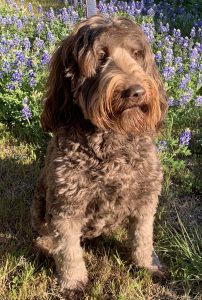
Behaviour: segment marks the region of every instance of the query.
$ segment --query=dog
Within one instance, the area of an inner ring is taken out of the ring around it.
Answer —
[[[80,239],[91,239],[117,227],[124,221],[128,220],[128,248],[130,252],[130,258],[135,265],[146,268],[152,272],[161,272],[162,266],[153,248],[153,224],[163,179],[162,169],[154,143],[154,138],[161,128],[167,109],[166,94],[148,41],[142,30],[131,20],[122,17],[106,18],[102,16],[95,16],[81,22],[69,36],[64,39],[53,55],[50,64],[50,71],[47,83],[47,92],[41,119],[43,130],[54,133],[47,150],[45,163],[38,180],[31,209],[32,227],[39,234],[35,244],[39,249],[54,258],[62,291],[68,295],[85,288],[88,278],[80,243]]]

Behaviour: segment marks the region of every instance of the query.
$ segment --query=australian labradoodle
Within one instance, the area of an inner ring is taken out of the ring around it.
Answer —
[[[38,181],[31,210],[32,216],[32,227],[37,231],[39,236],[36,241],[38,248],[54,257],[62,290],[68,293],[74,291],[83,289],[87,283],[88,277],[80,243],[81,238],[91,239],[119,226],[124,220],[128,219],[128,246],[131,254],[131,258],[135,265],[146,268],[153,272],[159,271],[162,267],[153,248],[153,224],[162,182],[162,171],[153,140],[164,118],[167,107],[163,86],[147,39],[141,29],[130,20],[121,17],[109,18],[95,16],[80,23],[75,29],[61,44],[55,52],[50,63],[50,73],[47,85],[47,92],[42,115],[42,125],[45,131],[53,132],[53,137],[49,144],[44,167]]]

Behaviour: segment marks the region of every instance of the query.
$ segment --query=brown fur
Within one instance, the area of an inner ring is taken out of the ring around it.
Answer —
[[[123,18],[106,19],[100,16],[95,16],[79,24],[73,33],[64,40],[56,51],[51,60],[46,99],[42,116],[42,125],[45,130],[55,133],[49,145],[44,168],[38,181],[32,206],[32,226],[38,232],[37,247],[54,257],[59,276],[62,290],[72,294],[72,290],[80,290],[84,288],[87,282],[87,274],[80,244],[80,238],[93,238],[120,225],[124,220],[128,218],[128,245],[131,252],[131,257],[135,264],[147,268],[152,271],[158,271],[161,267],[153,248],[153,223],[159,195],[161,191],[162,171],[153,140],[164,118],[167,107],[163,86],[149,44],[141,29],[130,20]],[[137,85],[144,89],[144,94],[131,93],[132,88]]]

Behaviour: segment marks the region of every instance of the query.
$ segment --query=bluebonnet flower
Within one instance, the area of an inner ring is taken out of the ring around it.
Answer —
[[[28,10],[31,14],[33,12],[33,8],[31,3],[28,3]]]
[[[159,152],[163,152],[167,150],[168,150],[168,146],[166,141],[162,140],[160,140],[159,142],[158,140],[156,147],[157,145],[157,151]]]
[[[148,23],[142,22],[141,27],[144,32],[148,38],[148,39],[151,43],[154,39],[154,24],[150,23]]]
[[[68,21],[69,17],[68,12],[67,14],[67,9],[66,8],[62,8],[61,13],[61,18],[63,23],[66,23]]]
[[[20,37],[16,34],[14,34],[13,41],[13,42],[15,46],[19,46],[20,42]]]
[[[46,12],[46,16],[50,22],[53,22],[55,18],[55,16],[53,8],[51,7],[47,13]]]
[[[172,64],[173,54],[173,50],[171,48],[167,48],[166,51],[165,61],[167,64],[168,66],[168,64],[171,65]]]
[[[2,69],[4,73],[8,74],[10,72],[11,68],[10,63],[6,60],[4,60],[2,64]]]
[[[48,64],[50,59],[50,57],[48,53],[46,52],[44,52],[41,59],[41,64],[44,65]]]
[[[155,53],[155,58],[158,63],[160,63],[162,60],[162,55],[161,51],[157,51],[156,55]]]
[[[183,39],[182,46],[184,48],[188,48],[189,44],[189,40],[188,37],[186,37]]]
[[[26,61],[26,66],[28,67],[32,67],[33,65],[32,59],[31,58],[27,58]]]
[[[23,43],[24,50],[27,51],[25,50],[30,50],[31,44],[28,37],[25,37]]]
[[[179,89],[187,90],[188,89],[187,85],[190,81],[191,80],[190,75],[191,74],[185,74],[181,81],[181,83],[180,81],[178,88],[179,86]]]
[[[16,83],[21,84],[22,80],[22,76],[23,76],[21,72],[19,70],[15,70],[13,74],[12,75],[12,81]]]
[[[29,81],[30,87],[32,87],[36,85],[35,75],[33,70],[31,69],[29,72],[28,77],[29,75]]]
[[[7,83],[6,88],[11,91],[14,90],[15,90],[15,86],[12,84],[8,84]]]
[[[38,23],[36,29],[37,34],[40,35],[40,34],[44,28],[44,22],[42,21]]]
[[[173,31],[173,35],[175,39],[176,42],[178,42],[181,36],[181,32],[180,29],[175,29],[174,27]]]
[[[0,80],[3,76],[3,74],[0,70]]]
[[[157,46],[158,48],[162,48],[163,46],[163,42],[161,41],[157,41]]]
[[[42,14],[43,10],[42,6],[40,4],[37,9],[38,13],[41,14]]]
[[[23,24],[22,20],[18,19],[16,23],[16,25],[18,29],[22,29],[23,28]]]
[[[189,69],[191,72],[195,71],[197,67],[197,63],[196,59],[192,58],[190,61],[189,65]]]
[[[194,26],[191,30],[190,35],[190,37],[194,38],[196,35],[196,28]]]
[[[175,75],[175,71],[174,67],[166,66],[165,66],[163,70],[163,75],[165,79],[165,80],[169,80]]]
[[[15,59],[14,63],[19,66],[20,65],[22,65],[25,61],[25,57],[23,53],[24,52],[19,51],[16,51],[15,54]]]
[[[190,89],[187,91],[181,96],[179,100],[180,106],[184,106],[188,103],[189,103],[192,98],[193,94],[193,90],[191,89]]]
[[[155,12],[153,8],[150,8],[147,12],[148,15],[152,17],[155,15]]]
[[[49,31],[47,33],[47,39],[49,42],[49,43],[53,44],[55,42],[55,38],[53,34]]]
[[[174,61],[174,65],[175,65],[178,72],[178,73],[182,73],[184,70],[184,66],[182,62],[182,60],[183,62],[182,57],[179,57],[179,56],[175,58]]]
[[[177,101],[172,97],[171,96],[168,100],[168,103],[169,107],[176,106],[177,105]]]
[[[191,139],[191,132],[189,128],[185,129],[180,135],[179,140],[179,145],[188,146]]]
[[[29,99],[25,98],[24,99],[22,102],[23,107],[22,112],[22,118],[25,120],[29,120],[32,116],[32,114],[28,105],[28,100]]]
[[[200,64],[199,67],[199,71],[202,72],[202,64]]]
[[[168,33],[169,31],[169,24],[168,23],[165,25],[162,24],[162,22],[160,22],[160,28],[159,28],[161,33]]]
[[[34,45],[37,49],[42,50],[44,49],[45,45],[44,46],[44,41],[40,39],[37,37],[36,38],[34,42]]]
[[[10,16],[6,16],[5,19],[7,25],[12,25],[13,22]]]
[[[195,48],[190,49],[189,53],[189,57],[192,58],[197,59],[199,56],[199,50],[197,46],[193,47]]]
[[[195,106],[200,107],[202,106],[202,96],[198,96],[195,100]]]

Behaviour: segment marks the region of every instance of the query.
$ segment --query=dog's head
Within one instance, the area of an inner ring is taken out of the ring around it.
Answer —
[[[83,117],[99,128],[110,129],[120,132],[132,132],[136,133],[151,132],[156,132],[164,117],[167,107],[163,86],[157,69],[155,64],[153,55],[147,39],[141,29],[131,21],[125,18],[117,18],[109,19],[99,16],[94,16],[78,25],[74,32],[67,37],[61,44],[54,54],[50,63],[50,73],[47,84],[48,88],[42,116],[42,122],[43,128],[47,131],[55,131],[58,127],[71,125],[72,122],[77,122],[78,110],[82,112]]]

